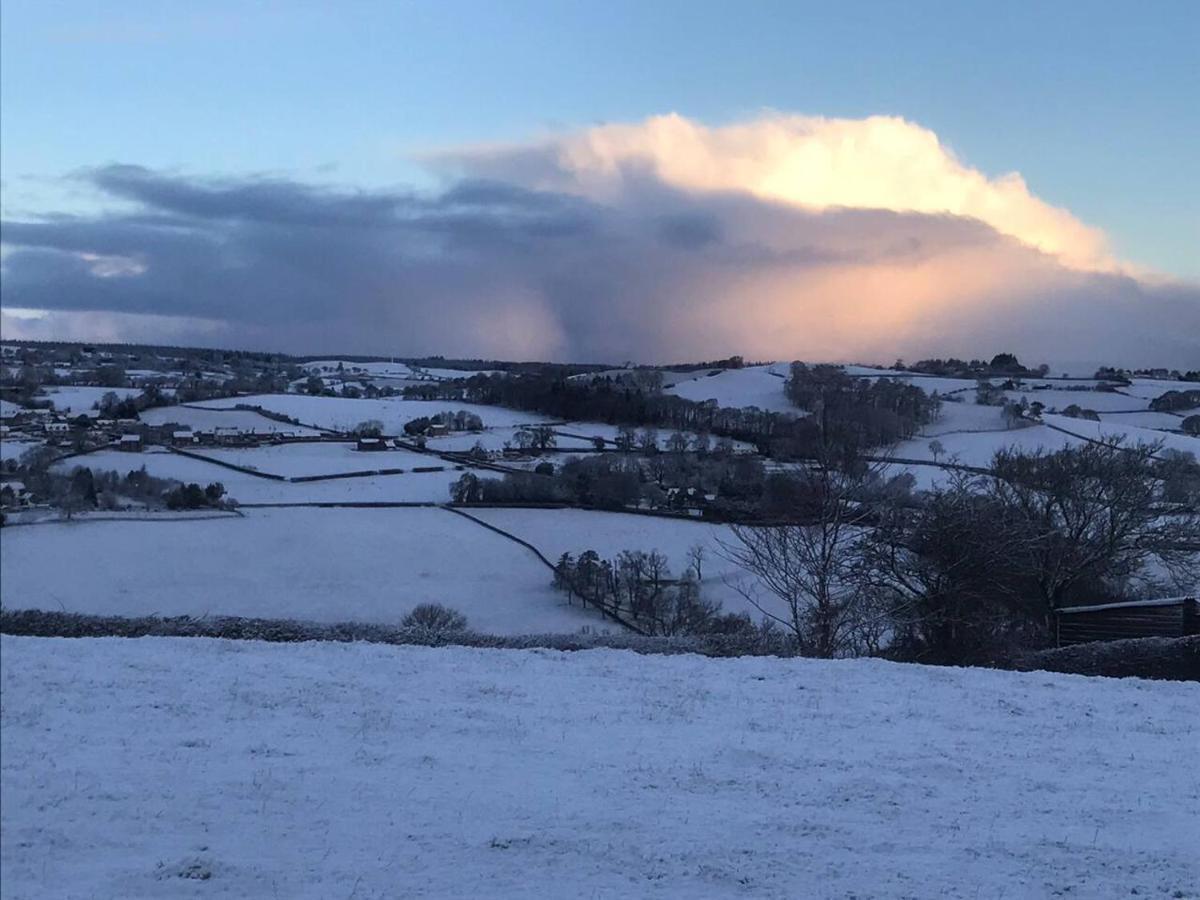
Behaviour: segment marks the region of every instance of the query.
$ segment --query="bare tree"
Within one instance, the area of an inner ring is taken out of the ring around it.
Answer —
[[[689,441],[686,435],[679,431],[675,431],[669,437],[667,441],[667,449],[671,452],[677,454],[684,454],[688,449],[689,445]]]
[[[703,563],[707,556],[708,551],[705,545],[698,543],[691,546],[687,553],[690,568],[697,582],[703,582]]]
[[[735,540],[720,544],[724,556],[753,576],[757,584],[736,586],[748,602],[768,618],[787,628],[804,654],[830,658],[850,651],[864,594],[859,579],[861,547],[870,512],[856,501],[869,470],[861,464],[841,470],[830,465],[817,465],[802,472],[804,502],[794,512],[797,523],[777,525],[731,525]]]
[[[876,614],[891,628],[891,648],[911,659],[944,664],[974,663],[1011,644],[1036,616],[1028,597],[1028,579],[1020,560],[1026,549],[1025,538],[1006,517],[1003,506],[987,495],[982,479],[960,472],[952,473],[949,482],[918,507],[892,503],[881,508],[869,540],[863,543],[863,575],[877,604]]]
[[[988,491],[1027,538],[1023,562],[1034,581],[1047,613],[1066,604],[1078,590],[1100,582],[1123,583],[1151,580],[1154,567],[1163,569],[1183,585],[1200,567],[1200,518],[1195,513],[1164,509],[1157,462],[1162,443],[1128,445],[1121,438],[1100,440],[1057,452],[1003,450],[994,457]]]

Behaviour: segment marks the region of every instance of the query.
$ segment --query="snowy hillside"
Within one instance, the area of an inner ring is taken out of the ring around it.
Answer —
[[[484,651],[329,644],[271,645],[196,639],[53,639],[4,637],[0,644],[4,699],[0,740],[4,894],[14,897],[815,897],[1190,897],[1200,882],[1194,815],[1199,798],[1193,765],[1200,685],[904,666],[880,662],[642,657],[625,652]]]
[[[719,407],[756,407],[768,411],[799,415],[806,414],[789,401],[783,392],[788,368],[786,364],[770,364],[739,369],[719,370],[714,375],[706,372],[694,373],[693,377],[676,381],[665,391],[689,400],[701,402],[714,399]]]

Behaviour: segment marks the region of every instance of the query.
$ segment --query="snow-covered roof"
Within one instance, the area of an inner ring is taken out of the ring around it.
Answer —
[[[1170,598],[1163,598],[1135,601],[1124,601],[1097,605],[1069,607],[1057,610],[1057,612],[1067,614],[1093,612],[1130,608],[1171,606],[1183,604],[1189,601],[1197,603],[1197,598],[1188,596],[1179,596]]]
[[[129,443],[140,442],[142,439],[140,435],[134,434],[124,434],[119,439],[121,443]]]

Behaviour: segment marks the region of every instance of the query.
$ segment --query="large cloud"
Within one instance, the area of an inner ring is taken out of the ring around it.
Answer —
[[[1008,348],[1034,360],[1200,365],[1200,290],[1191,285],[1141,281],[1111,261],[1099,234],[1031,196],[1015,176],[993,181],[958,164],[928,132],[890,118],[847,122],[772,118],[728,129],[709,129],[670,117],[511,147],[457,150],[433,161],[454,179],[439,193],[341,191],[282,180],[189,178],[120,165],[84,174],[93,188],[120,202],[120,211],[89,217],[62,216],[4,224],[4,305],[54,311],[47,318],[4,319],[5,336],[104,331],[187,340],[319,352],[433,353],[532,358],[677,360],[740,353],[758,358],[875,359],[929,355],[987,355]]]
[[[539,189],[563,190],[610,202],[624,199],[631,174],[648,172],[668,185],[688,191],[735,191],[811,209],[865,208],[971,217],[1075,267],[1111,270],[1117,266],[1108,256],[1103,233],[1031,195],[1021,176],[1013,172],[995,180],[962,164],[941,144],[935,133],[899,118],[876,116],[860,120],[773,115],[714,129],[673,114],[635,124],[608,125],[527,145],[470,148],[438,155],[434,160],[481,174],[517,181]]]

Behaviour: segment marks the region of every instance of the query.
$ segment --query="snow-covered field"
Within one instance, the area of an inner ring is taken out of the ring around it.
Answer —
[[[271,435],[280,433],[297,436],[316,436],[322,433],[314,429],[273,420],[250,410],[234,410],[231,402],[229,409],[218,410],[175,405],[144,410],[140,415],[140,419],[147,424],[156,426],[171,423],[185,426],[197,431],[211,431],[218,427],[234,427],[246,432]]]
[[[207,457],[264,472],[288,477],[371,471],[383,469],[406,469],[442,465],[438,458],[406,450],[392,449],[368,452],[355,449],[355,443],[329,442],[303,442],[247,448],[225,448],[207,447],[195,448],[194,452]]]
[[[118,521],[54,522],[0,530],[0,601],[6,607],[121,615],[235,615],[316,620],[396,623],[416,604],[435,601],[461,610],[475,630],[497,634],[572,633],[586,626],[604,628],[600,618],[569,604],[551,586],[551,573],[525,548],[455,514],[437,509],[275,509],[247,511],[245,517],[168,522]]]
[[[1078,419],[1057,415],[1047,414],[1042,417],[1045,422],[1067,430],[1077,435],[1095,440],[1123,437],[1128,444],[1161,442],[1165,449],[1169,449],[1200,454],[1200,438],[1179,433],[1171,433],[1140,427],[1122,422],[1099,422]]]
[[[613,559],[623,550],[660,551],[667,557],[673,576],[681,577],[689,566],[689,550],[696,545],[704,547],[701,592],[706,599],[721,601],[724,612],[747,612],[757,623],[763,614],[747,602],[738,589],[752,586],[746,573],[722,557],[721,542],[730,543],[735,540],[727,526],[695,521],[610,512],[571,509],[551,510],[519,509],[471,509],[471,515],[518,536],[534,545],[553,562],[565,551],[576,558],[581,551],[594,550],[604,558]],[[765,594],[760,594],[763,602],[772,603]]]
[[[1046,410],[1062,410],[1072,405],[1076,405],[1083,409],[1090,409],[1099,413],[1111,411],[1148,409],[1148,400],[1116,393],[1088,390],[1031,390],[1009,391],[1004,392],[1006,399],[1017,402],[1024,399],[1030,403],[1041,402]]]
[[[329,644],[279,645],[165,638],[68,640],[3,636],[0,640],[3,692],[0,812],[5,897],[30,897],[874,897],[1195,897],[1200,878],[1194,817],[1200,793],[1194,765],[1200,700],[1198,685],[906,666],[881,662],[641,657],[625,652],[494,651]]]
[[[116,388],[84,386],[45,387],[45,398],[53,402],[56,410],[62,412],[84,413],[92,409],[108,393],[114,393],[121,399],[136,397],[143,393],[138,388]]]
[[[958,431],[1001,431],[1007,429],[1002,407],[976,404],[972,395],[969,400],[958,402],[944,402],[937,420],[923,427],[921,434],[930,438]]]
[[[1184,416],[1165,412],[1146,411],[1131,413],[1099,413],[1101,420],[1111,426],[1133,426],[1150,429],[1171,431],[1181,429]]]
[[[678,381],[665,391],[689,400],[700,402],[715,398],[719,407],[757,407],[767,411],[802,415],[806,414],[790,402],[784,394],[785,377],[788,371],[787,364],[771,364],[722,371],[718,374],[710,376],[704,373],[696,373],[696,377]]]
[[[379,420],[387,434],[400,434],[406,423],[416,418],[435,415],[440,412],[465,410],[479,415],[486,427],[507,427],[523,423],[548,421],[545,416],[493,406],[476,405],[454,401],[429,401],[394,399],[355,399],[288,394],[265,394],[208,401],[201,405],[211,409],[231,408],[238,404],[256,405],[318,427],[346,431],[365,421]]]
[[[1045,425],[1032,426],[994,431],[951,433],[935,433],[936,439],[944,448],[938,459],[943,462],[956,462],[963,465],[985,467],[989,465],[996,451],[1006,447],[1013,447],[1032,452],[1040,448],[1052,451],[1082,444],[1083,440],[1054,430]],[[894,457],[905,459],[934,460],[934,455],[929,448],[933,435],[900,442],[889,450]],[[1066,419],[1070,422],[1081,421]]]
[[[163,451],[148,451],[136,454],[105,450],[66,460],[55,465],[59,471],[70,471],[77,467],[86,467],[98,471],[115,471],[123,474],[143,468],[152,476],[205,485],[218,481],[226,487],[228,495],[241,503],[370,502],[449,502],[449,488],[463,473],[433,457],[421,457],[424,465],[445,465],[445,471],[361,477],[302,483],[290,483],[266,479],[224,468],[215,464]],[[393,467],[385,461],[393,458],[391,452],[370,455],[371,469]],[[322,470],[295,474],[331,474]]]
[[[31,440],[14,440],[6,439],[0,441],[0,461],[19,460],[24,454],[30,450],[43,445],[41,441]]]

